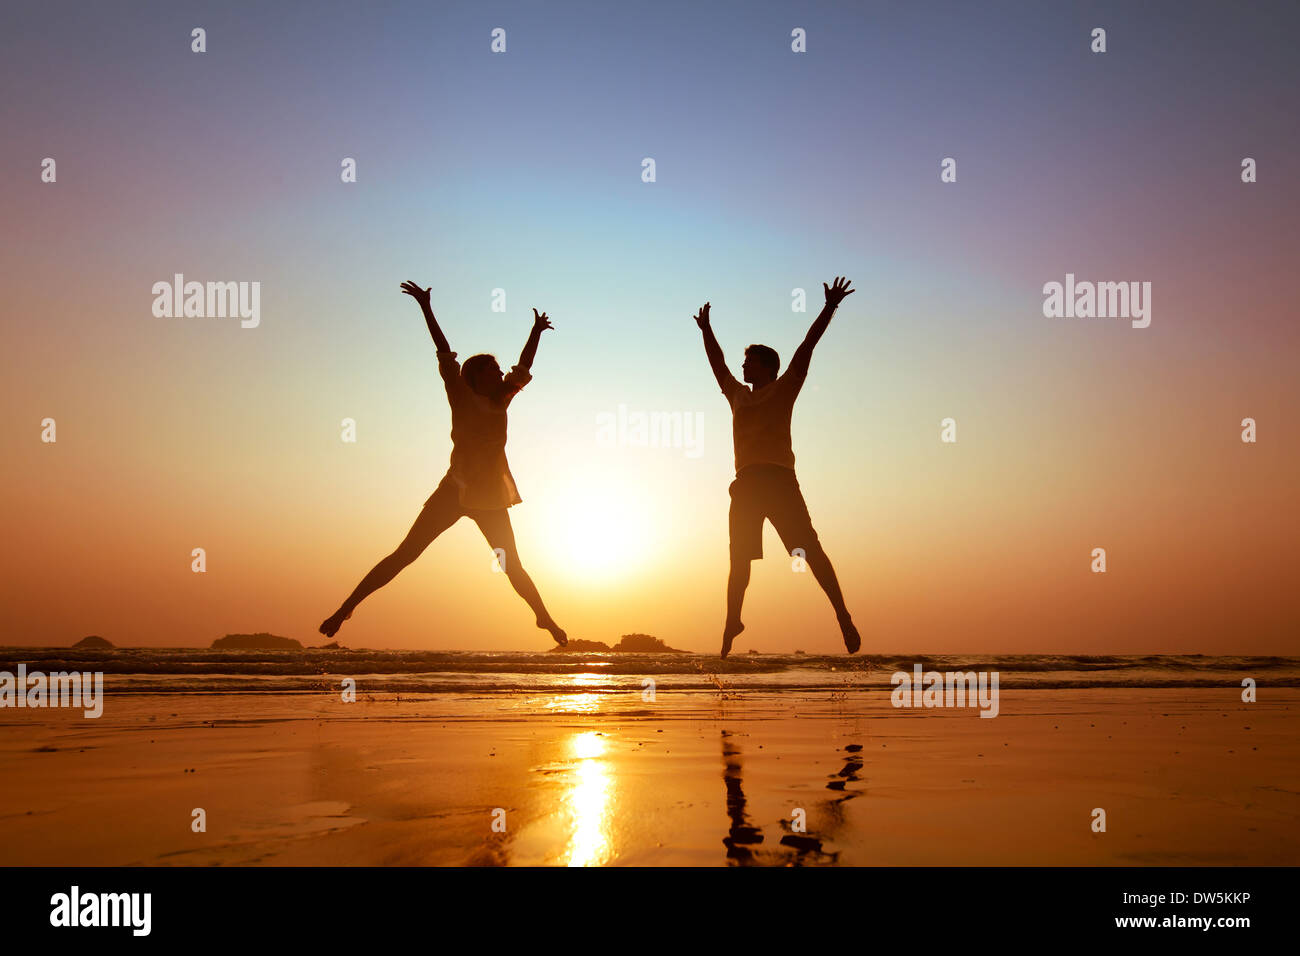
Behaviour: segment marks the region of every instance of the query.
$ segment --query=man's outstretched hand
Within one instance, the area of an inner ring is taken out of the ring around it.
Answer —
[[[857,290],[849,288],[850,281],[842,277],[837,277],[832,285],[828,287],[824,282],[823,285],[825,292],[825,300],[827,305],[833,307],[837,307],[843,299]]]
[[[402,283],[400,287],[402,292],[411,296],[424,308],[430,307],[430,300],[431,286],[427,289],[423,289],[413,282],[407,281]]]
[[[710,322],[710,303],[706,303],[699,311],[694,318],[699,328],[704,329],[708,327]]]
[[[533,311],[534,317],[534,330],[539,332],[545,330],[554,329],[553,325],[550,321],[546,313],[539,313],[534,307]]]

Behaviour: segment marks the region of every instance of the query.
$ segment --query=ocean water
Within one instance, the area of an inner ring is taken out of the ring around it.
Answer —
[[[113,693],[219,692],[270,693],[337,691],[344,677],[355,678],[359,693],[625,693],[649,676],[661,690],[835,691],[891,687],[892,674],[920,665],[924,671],[998,672],[1000,689],[1239,687],[1247,676],[1263,687],[1300,687],[1300,658],[1182,655],[1083,656],[1063,655],[910,656],[888,655],[829,656],[737,653],[724,662],[714,655],[692,654],[485,652],[353,649],[227,651],[175,648],[126,648],[107,651],[41,647],[0,647],[0,670],[15,673],[20,662],[30,672],[103,671],[107,690]]]

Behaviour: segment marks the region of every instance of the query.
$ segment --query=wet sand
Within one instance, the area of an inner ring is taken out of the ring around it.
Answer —
[[[1300,858],[1300,691],[1260,688],[1260,703],[1241,703],[1238,689],[1107,689],[1002,691],[999,717],[980,719],[976,710],[896,710],[885,693],[661,693],[648,704],[634,680],[614,694],[367,697],[349,705],[327,694],[173,694],[109,696],[99,721],[68,710],[0,710],[0,865],[96,865],[881,865],[1294,865]],[[1106,833],[1092,832],[1093,809],[1106,811]],[[206,833],[191,830],[194,808],[206,811]]]

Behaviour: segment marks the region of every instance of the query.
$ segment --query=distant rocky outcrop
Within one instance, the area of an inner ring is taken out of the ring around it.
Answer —
[[[570,640],[567,645],[550,648],[551,652],[601,652],[624,653],[690,653],[669,647],[657,638],[646,634],[628,634],[622,636],[619,642],[612,647],[600,641]]]
[[[294,639],[272,635],[266,631],[252,634],[228,634],[221,638],[214,640],[211,649],[302,649],[301,643]]]
[[[103,637],[95,635],[91,635],[83,638],[71,646],[75,648],[88,649],[115,649],[115,645]]]
[[[550,652],[608,652],[612,650],[609,645],[599,641],[570,639],[565,646],[555,646],[550,648]]]
[[[659,639],[647,634],[623,634],[619,643],[610,650],[616,652],[645,653],[689,653],[668,646]]]

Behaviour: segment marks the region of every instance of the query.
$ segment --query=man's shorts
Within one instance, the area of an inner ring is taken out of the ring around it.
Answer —
[[[788,553],[799,547],[806,552],[816,545],[817,538],[794,471],[774,464],[756,464],[745,467],[730,486],[731,503],[729,515],[730,551],[732,560],[742,561],[759,559],[763,557],[762,544],[763,525],[765,518],[773,523]]]

